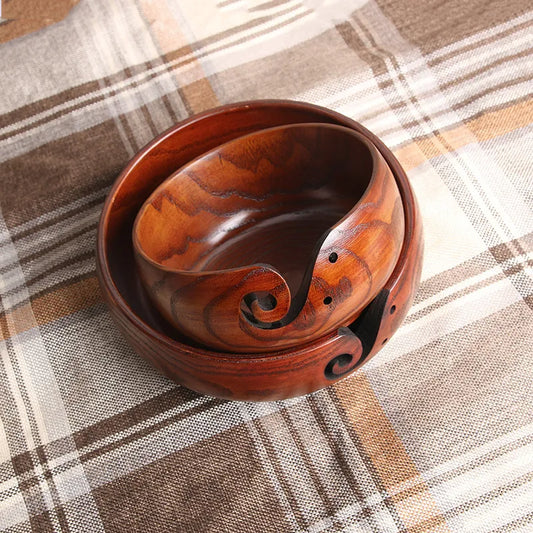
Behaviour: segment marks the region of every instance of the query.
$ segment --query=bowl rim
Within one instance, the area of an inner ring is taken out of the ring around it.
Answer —
[[[136,230],[144,213],[152,200],[161,189],[185,169],[196,163],[205,157],[210,155],[217,150],[228,146],[240,140],[257,136],[261,134],[282,130],[301,128],[314,128],[340,131],[354,137],[366,147],[372,159],[372,169],[363,193],[350,210],[324,231],[315,244],[312,256],[315,262],[324,242],[333,231],[354,215],[360,206],[365,203],[377,178],[380,160],[386,165],[389,171],[388,165],[375,145],[359,132],[348,127],[337,124],[314,122],[306,123],[291,123],[255,131],[228,141],[194,158],[175,171],[158,186],[143,203],[136,216],[132,228],[132,237],[134,252],[139,254],[146,262],[161,271],[169,273],[212,275],[241,271],[243,269],[265,267],[277,273],[283,277],[277,268],[269,263],[247,263],[240,266],[216,270],[194,270],[170,267],[154,260],[146,253],[141,244]]]
[[[391,170],[399,187],[404,209],[404,216],[406,221],[403,245],[396,266],[383,288],[387,289],[393,286],[407,259],[407,250],[412,239],[416,221],[416,200],[404,170],[390,149],[373,133],[356,121],[342,114],[319,105],[293,100],[261,99],[237,102],[218,106],[187,118],[173,125],[150,141],[132,157],[114,181],[103,204],[97,230],[96,261],[98,279],[109,296],[104,298],[107,304],[119,309],[120,313],[132,326],[157,343],[167,346],[171,350],[181,352],[203,359],[217,359],[237,363],[241,360],[253,360],[258,362],[262,360],[283,359],[304,352],[321,345],[325,345],[337,336],[337,331],[332,332],[299,347],[295,349],[285,349],[280,351],[256,353],[257,354],[219,352],[206,348],[193,346],[179,341],[153,328],[134,312],[118,289],[110,272],[106,243],[106,238],[109,221],[109,216],[116,194],[124,180],[148,154],[179,131],[189,127],[209,117],[253,108],[285,108],[293,110],[313,111],[325,118],[329,118],[335,124],[348,127],[365,136],[373,143]]]

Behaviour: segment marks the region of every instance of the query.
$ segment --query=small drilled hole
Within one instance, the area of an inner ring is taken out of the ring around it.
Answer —
[[[395,313],[396,309],[396,307],[394,304],[390,309],[390,313],[391,315]]]
[[[326,306],[327,305],[331,304],[332,300],[333,299],[329,296],[325,298],[324,298],[323,302]]]
[[[332,252],[329,256],[329,260],[331,263],[335,263],[336,262],[338,258],[338,254],[334,252]]]

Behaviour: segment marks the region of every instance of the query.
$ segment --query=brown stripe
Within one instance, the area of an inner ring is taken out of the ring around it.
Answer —
[[[5,293],[10,294],[17,292],[24,285],[29,288],[53,273],[58,270],[75,265],[86,260],[94,258],[94,251],[90,250],[78,255],[74,257],[70,257],[60,262],[56,263],[33,277],[26,277],[23,284],[16,286]]]
[[[0,25],[0,43],[3,43],[49,26],[63,20],[71,10],[73,6],[77,4],[80,0],[17,0],[13,1],[3,1],[2,18],[7,19],[8,23]]]
[[[256,6],[252,6],[248,8],[248,12],[253,12],[260,11],[268,9],[282,5],[288,2],[286,1],[288,0],[271,0]]]
[[[54,506],[54,510],[60,525],[61,531],[66,533],[70,530],[64,509],[61,504],[61,499],[58,493],[56,484],[53,476],[48,467],[47,462],[48,462],[42,446],[38,446],[35,450],[43,471],[43,476],[49,489],[49,493],[52,499]]]
[[[522,237],[490,248],[490,251],[497,262],[503,267],[507,261],[515,257],[525,255],[533,250],[533,232]],[[527,276],[525,268],[533,265],[533,260],[522,260],[517,264],[506,267],[503,271],[505,275],[509,278],[517,291],[522,297],[527,306],[533,310],[533,296],[530,283],[523,284],[521,279],[515,279],[515,275],[521,273]]]
[[[522,30],[530,27],[532,21],[528,20],[501,32],[496,35],[492,34],[490,36],[470,44],[465,45],[460,48],[444,54],[436,58],[427,61],[428,66],[433,67],[443,62],[456,57],[459,53],[462,54],[469,51],[476,50],[487,44],[494,45],[506,37],[514,33],[517,33]]]
[[[432,89],[425,92],[418,93],[418,98],[427,98],[440,94],[442,90],[447,90],[460,84],[470,80],[494,66],[509,63],[518,57],[527,56],[531,49],[511,56],[507,56],[499,59],[465,75],[441,85],[436,89]],[[518,79],[518,83],[524,81],[523,77],[510,79],[502,84],[492,86],[477,93],[471,92],[469,99],[464,100],[452,107],[455,110],[459,110],[468,105],[475,99],[508,87],[514,85]],[[405,105],[404,101],[400,99],[398,101],[388,104],[386,109],[382,109],[358,116],[358,121],[364,123],[377,117],[386,112],[402,109]],[[414,120],[401,125],[403,126],[386,129],[381,132],[381,136],[418,125],[418,121]],[[443,109],[433,113],[430,118],[434,119],[445,114],[449,113],[449,109]],[[510,102],[503,105],[499,104],[493,108],[485,107],[483,113],[496,109],[509,106]],[[384,80],[378,85],[381,89],[385,88],[392,84],[392,80]],[[422,66],[414,71],[421,70]]]
[[[510,443],[499,448],[479,456],[465,464],[442,474],[434,477],[422,483],[426,483],[437,491],[440,484],[455,478],[472,470],[478,466],[487,464],[496,459],[503,456],[511,451],[516,450],[532,442],[533,442],[533,435],[528,435],[518,440]],[[409,497],[419,489],[420,484],[415,485],[398,493],[398,496],[404,499]]]
[[[89,271],[69,277],[50,286],[46,286],[40,290],[32,291],[29,295],[29,301],[30,303],[57,291],[89,278],[94,278],[96,273],[95,267]],[[7,312],[11,313],[23,307],[28,304],[28,299],[24,299],[16,304],[11,306]]]
[[[499,264],[503,264],[514,258],[525,254],[533,250],[533,232],[532,232],[519,238],[494,246],[489,249],[492,255]]]
[[[533,481],[533,472],[528,472],[492,490],[484,493],[480,496],[469,500],[462,504],[445,512],[445,517],[455,517],[463,513],[475,509],[488,502],[503,496],[515,489]]]
[[[304,462],[308,473],[319,497],[323,504],[326,511],[327,515],[332,521],[335,527],[339,526],[338,520],[334,516],[337,510],[338,510],[329,496],[321,480],[301,438],[298,430],[293,423],[287,410],[282,409],[279,413],[289,430],[289,431]]]
[[[18,486],[19,494],[21,494],[32,523],[39,523],[39,527],[47,528],[52,526],[51,516],[49,512],[41,512],[47,507],[40,484],[35,482],[37,475],[35,471],[34,456],[36,464],[40,463],[40,454],[43,449],[39,446],[34,450],[16,456],[12,458],[13,470],[19,481]],[[33,472],[34,477],[29,479],[24,479],[28,476],[23,475],[27,472]],[[50,487],[50,492],[55,505],[57,505],[57,497],[54,501],[53,487]],[[46,467],[44,467],[42,472],[46,473]],[[34,514],[36,518],[31,518]],[[40,466],[44,466],[42,462]]]
[[[89,195],[99,191],[102,193],[97,197],[79,206],[77,206],[37,224],[31,225],[26,229],[22,231],[17,231],[17,226],[11,228],[10,233],[11,241],[15,243],[20,240],[59,223],[67,220],[76,215],[82,215],[91,211],[96,207],[98,210],[102,206],[109,189],[107,186],[103,188],[99,185],[94,187],[94,190],[88,189],[84,192]],[[57,206],[56,209],[62,207],[64,206]]]
[[[241,0],[222,0],[222,1],[217,3],[217,7],[222,8],[237,2]]]
[[[57,533],[52,523],[50,511],[44,511],[46,512],[34,516],[30,516],[31,531],[42,533]]]
[[[127,81],[132,76],[145,72],[145,76],[135,82],[128,83],[125,87],[111,91],[111,96],[117,95],[158,76],[157,74],[150,72],[152,61],[146,62],[128,67],[119,72],[96,81],[81,85],[73,89],[76,98],[96,93],[94,97],[88,99],[81,103],[75,102],[63,110],[55,112],[48,116],[34,123],[7,134],[0,136],[0,140],[23,132],[78,109],[104,100],[109,97],[98,93],[101,86],[110,87],[119,82]],[[197,50],[199,55],[187,58],[175,65],[167,66],[166,71],[174,70],[207,55],[212,52],[200,52],[204,47],[218,42],[239,32],[251,29],[264,23],[291,12],[299,8],[299,6],[293,6],[278,13],[274,16],[265,16],[261,17],[182,47],[160,57],[164,63],[168,63],[177,61]],[[51,97],[29,104],[30,110],[25,105],[13,112],[18,120],[32,116],[37,112],[41,112],[53,109],[53,107],[68,99],[72,99],[68,90]],[[297,16],[275,27],[281,27],[301,17]],[[273,27],[253,35],[258,36],[271,32]],[[3,122],[11,124],[16,121],[5,118],[0,123],[0,127]],[[225,49],[225,45],[214,51]],[[249,39],[248,38],[237,41],[242,42]],[[62,100],[58,99],[60,95],[64,96]]]
[[[199,398],[200,395],[183,387],[177,387],[160,394],[118,414],[83,429],[73,434],[74,441],[78,449],[91,445],[102,439],[104,439],[157,416],[176,407],[182,406]],[[191,410],[186,410],[185,415],[191,414]]]
[[[389,74],[386,66],[383,60],[369,48],[365,45],[349,21],[347,21],[335,26],[337,31],[347,46],[355,52],[364,62],[368,64],[372,71],[375,78],[385,74]]]
[[[137,87],[138,83],[133,81],[120,88],[110,91],[108,95],[104,95],[100,86],[101,84],[108,88],[112,87],[111,78],[118,78],[112,83],[116,83],[128,79],[117,75],[103,78],[98,82],[93,82],[79,87],[80,89],[87,87],[87,91],[76,97],[77,99],[95,92],[95,95],[80,102],[71,98],[72,102],[70,105],[66,105],[63,109],[54,111],[41,118],[19,127],[7,133],[0,134],[0,141],[29,131],[63,116],[67,115],[72,112],[97,103],[125,92],[133,87]],[[35,109],[34,113],[41,113],[45,111],[53,110],[53,107],[68,102],[67,95],[64,100],[55,102],[56,98],[51,97],[34,103],[29,105]],[[25,115],[30,115],[30,110],[25,106],[12,112],[21,117]],[[147,74],[146,78],[150,79],[157,76],[153,74]],[[121,74],[125,74],[128,69],[126,69]],[[0,118],[7,116],[0,114]],[[61,95],[69,92],[64,91]],[[24,119],[16,117],[20,120]]]
[[[0,176],[2,176],[2,193],[0,200],[3,217],[9,229],[55,210],[58,206],[72,203],[90,191],[108,186],[129,159],[129,154],[124,148],[115,124],[111,119],[91,128],[47,143],[29,152],[11,159],[0,164]]]
[[[492,529],[490,533],[509,533],[516,530],[517,531],[527,525],[531,525],[533,530],[533,511],[531,511],[522,516],[515,519],[510,522],[495,529]]]
[[[434,138],[440,138],[442,143],[449,152],[453,151],[447,142],[446,135],[439,135],[440,129],[434,128],[432,118],[424,112],[420,104],[418,96],[412,91],[410,86],[405,78],[399,65],[394,55],[376,45],[371,32],[365,28],[364,24],[359,21],[359,26],[379,53],[376,58],[378,62],[382,61],[381,56],[387,56],[392,64],[398,76],[399,81],[403,84],[406,93],[410,95],[409,99],[413,105],[417,108],[420,114],[420,119],[413,120],[409,125],[414,126],[424,122],[431,130]],[[521,78],[515,79],[511,82],[505,82],[487,89],[476,94],[456,105],[452,107],[456,111],[483,96],[519,82],[529,80],[528,75]],[[405,129],[408,125],[402,124]],[[356,15],[353,19],[357,22]],[[384,135],[388,132],[380,132]],[[373,68],[372,64],[369,65]]]
[[[49,246],[44,247],[27,255],[19,255],[18,264],[22,266],[31,263],[49,253],[54,251],[59,247],[89,233],[94,233],[99,223],[95,222],[95,223],[86,225],[79,230],[69,234],[68,233],[61,239],[51,242]],[[11,264],[0,269],[0,273],[10,270]],[[72,255],[72,250],[69,250],[69,254]],[[50,268],[56,269],[56,265]]]
[[[389,513],[395,524],[399,530],[403,527],[402,521],[386,489],[378,472],[375,467],[371,457],[368,455],[352,425],[333,387],[325,390],[327,390],[335,406],[340,417],[343,421],[353,443],[357,449],[362,461],[371,477],[376,488],[381,497],[381,501]]]
[[[252,29],[265,23],[271,21],[288,14],[300,8],[302,5],[294,5],[278,12],[272,16],[262,16],[241,24],[200,40],[190,43],[191,49],[197,52],[210,45],[215,44],[227,38],[239,33]],[[262,35],[264,31],[269,32],[273,30],[271,28],[267,30],[263,30],[259,33],[253,35]],[[167,54],[167,57],[172,58],[172,54]],[[206,54],[205,51],[202,56]],[[249,36],[245,39],[248,40]]]
[[[459,42],[470,36],[492,28],[515,18],[523,13],[527,12],[528,5],[521,0],[509,0],[505,2],[481,0],[448,0],[444,2],[437,0],[428,0],[422,5],[417,2],[382,0],[378,0],[379,6],[385,15],[398,30],[406,40],[418,47],[425,53],[429,53],[453,43]]]
[[[511,55],[499,58],[489,63],[485,63],[479,68],[469,72],[468,74],[459,77],[440,85],[440,90],[446,90],[462,83],[482,74],[495,67],[507,64],[524,57],[529,57],[533,48],[530,47],[526,49]],[[508,85],[512,83],[510,80],[507,80]]]
[[[127,533],[131,532],[148,533],[174,532],[179,533],[288,533],[293,531],[286,519],[273,491],[269,478],[261,468],[252,440],[243,426],[236,426],[179,450],[169,449],[167,455],[124,474],[118,478],[95,488],[90,496],[96,504],[106,533]]]
[[[101,302],[102,298],[96,276],[92,276],[40,297],[32,300],[31,304],[26,304],[10,312],[0,314],[0,340],[5,340],[12,336],[17,335],[34,327],[41,326]]]
[[[414,322],[449,303],[490,285],[495,282],[505,278],[504,273],[498,273],[481,281],[468,286],[463,289],[441,298],[432,304],[423,308],[423,309],[406,317],[403,323],[408,324]],[[460,280],[456,280],[457,283]]]
[[[193,407],[184,412],[177,414],[155,423],[146,428],[142,428],[132,434],[127,435],[109,444],[101,446],[80,456],[80,462],[87,462],[112,451],[120,448],[128,444],[136,441],[153,433],[187,418],[203,413],[225,402],[224,400],[220,400],[212,397],[208,401],[201,405]],[[129,422],[127,428],[131,427],[137,423],[137,414],[135,413]],[[162,412],[168,411],[169,407],[164,405]],[[114,435],[117,433],[117,429],[111,428]],[[75,434],[74,439],[76,441],[79,434]],[[109,419],[107,419],[105,424],[109,424]],[[88,430],[83,430],[85,434]],[[77,444],[80,449],[81,446]]]
[[[350,21],[338,26],[339,32],[348,46],[368,64],[373,73],[375,78],[377,78],[385,73],[389,70],[383,57],[388,58],[399,81],[403,86],[410,101],[417,109],[421,118],[414,120],[415,124],[419,124],[423,123],[433,130],[431,119],[423,110],[419,103],[417,95],[413,92],[402,71],[394,55],[387,50],[379,46],[371,33],[364,24],[354,13],[352,16],[354,22],[370,43],[371,48],[365,45],[359,37],[356,30]],[[384,89],[392,84],[392,80],[390,79],[385,82],[379,82],[378,86],[387,102],[389,106],[394,105],[394,102],[390,102]],[[397,98],[405,105],[404,98]],[[402,121],[402,129],[406,127]],[[387,132],[379,132],[383,135]]]
[[[295,519],[298,523],[298,527],[302,530],[307,529],[310,525],[309,521],[304,517],[299,507],[298,500],[286,478],[281,465],[271,441],[272,435],[262,427],[262,420],[254,420],[250,422],[258,433],[264,446],[272,466],[275,472],[276,478],[282,488],[283,492],[287,499],[291,508],[292,513]],[[264,422],[274,415],[269,415],[263,418]]]
[[[446,531],[444,520],[427,486],[421,483],[425,487],[424,491],[411,498],[406,502],[394,495],[395,489],[398,485],[409,480],[419,479],[420,475],[414,463],[410,457],[383,410],[370,384],[364,374],[360,372],[354,377],[340,382],[334,386],[335,391],[351,426],[367,456],[371,459],[373,466],[377,472],[385,490],[392,494],[391,499],[394,503],[396,511],[409,531],[428,520],[435,520],[435,527],[440,527],[439,531]]]
[[[342,448],[337,438],[334,438],[331,429],[328,425],[321,410],[321,405],[317,400],[316,395],[309,397],[308,401],[311,409],[320,429],[330,448],[335,456],[337,463],[343,474],[344,478],[347,482],[361,508],[360,515],[368,521],[373,529],[377,530],[378,525],[374,519],[374,514],[371,509],[374,506],[365,504],[365,499],[353,470],[346,459],[346,452]],[[375,504],[380,505],[381,501]]]
[[[477,100],[483,97],[496,92],[502,89],[512,87],[521,83],[531,81],[531,76],[527,74],[520,77],[514,78],[511,80],[502,82],[499,84],[492,85],[482,91],[478,92],[463,100],[458,104],[453,105],[451,108],[456,111],[458,111],[463,108]],[[524,98],[529,98],[530,95],[528,95]]]
[[[86,83],[78,85],[57,93],[47,98],[36,101],[0,115],[0,129],[7,127],[11,125],[25,120],[31,118],[37,114],[48,110],[60,105],[69,100],[75,101],[87,94],[101,90],[97,81],[91,81]],[[87,105],[87,103],[83,103],[72,109],[76,109]]]
[[[69,435],[42,445],[49,460],[59,459],[65,455],[76,451],[76,449],[72,439]],[[34,452],[34,450],[28,451],[16,455],[11,458],[14,473],[21,479],[26,479],[29,472],[32,477],[36,475],[33,469],[33,465],[31,456]],[[6,478],[1,480],[4,481],[9,478]]]
[[[485,251],[450,269],[435,275],[421,282],[420,287],[415,298],[415,304],[420,303],[427,299],[456,284],[485,272],[489,269],[497,265],[489,251]]]

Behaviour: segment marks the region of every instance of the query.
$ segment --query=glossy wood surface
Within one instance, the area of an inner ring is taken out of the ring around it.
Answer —
[[[98,231],[97,267],[103,294],[119,327],[134,349],[168,377],[196,391],[225,398],[245,400],[269,400],[286,398],[311,392],[331,384],[347,375],[378,352],[400,325],[411,304],[419,281],[422,256],[422,230],[418,208],[405,173],[392,154],[381,141],[356,122],[329,110],[303,103],[279,101],[261,101],[236,104],[213,110],[180,123],[153,141],[134,158],[116,181],[105,203]],[[402,198],[405,222],[405,235],[401,253],[392,274],[379,294],[350,326],[295,349],[287,349],[263,354],[215,352],[201,347],[171,327],[152,306],[135,271],[131,235],[134,218],[144,202],[161,182],[186,163],[224,142],[251,132],[278,125],[305,122],[323,122],[343,125],[361,133],[375,144],[393,172]]]
[[[267,129],[230,141],[182,168],[159,187],[142,206],[134,226],[133,241],[141,277],[154,304],[166,319],[187,336],[209,347],[223,351],[264,352],[308,343],[339,327],[350,324],[381,290],[397,262],[404,238],[404,216],[400,194],[392,173],[375,147],[353,129],[325,124],[303,124]]]

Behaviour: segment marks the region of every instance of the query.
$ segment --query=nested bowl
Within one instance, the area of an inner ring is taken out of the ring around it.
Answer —
[[[285,125],[248,134],[223,144],[185,165],[159,186],[141,207],[133,227],[133,243],[140,276],[153,303],[165,318],[189,338],[217,350],[243,352],[269,352],[310,342],[337,328],[351,323],[384,286],[398,260],[404,237],[404,216],[401,197],[392,172],[375,146],[361,134],[349,128],[330,124],[310,123]]]
[[[403,169],[382,142],[362,126],[348,118],[326,109],[304,103],[284,101],[258,101],[229,105],[209,111],[178,124],[154,140],[136,155],[117,179],[106,200],[98,228],[97,249],[97,270],[103,295],[119,328],[135,350],[171,379],[201,393],[237,400],[266,400],[281,399],[312,392],[331,384],[350,373],[379,351],[399,326],[411,304],[419,281],[422,256],[422,232],[417,204]],[[358,132],[375,145],[391,169],[401,196],[404,216],[404,236],[401,251],[391,274],[375,298],[368,304],[355,321],[310,343],[265,353],[249,353],[223,352],[206,349],[171,326],[151,303],[136,271],[131,235],[135,217],[146,200],[161,183],[182,166],[221,144],[252,132],[282,125],[320,122],[345,126]]]

